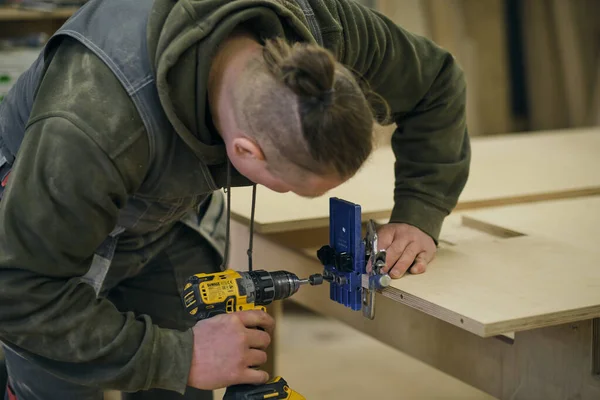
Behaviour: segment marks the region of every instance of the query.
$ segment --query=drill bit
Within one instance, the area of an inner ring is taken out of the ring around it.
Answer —
[[[313,286],[322,284],[323,282],[323,275],[319,274],[315,274],[311,275],[307,278],[303,279],[299,279],[298,284],[299,282],[299,285],[309,284]]]

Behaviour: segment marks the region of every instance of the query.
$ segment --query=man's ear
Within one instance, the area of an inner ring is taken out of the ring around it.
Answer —
[[[251,139],[247,137],[238,137],[233,140],[233,149],[236,156],[242,159],[247,159],[249,158],[261,161],[265,161],[265,156],[260,146],[256,142]]]

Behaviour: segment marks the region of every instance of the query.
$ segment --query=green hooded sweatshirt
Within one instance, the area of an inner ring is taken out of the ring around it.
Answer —
[[[184,393],[191,361],[193,337],[191,330],[182,331],[158,327],[148,317],[119,312],[107,299],[96,299],[94,292],[76,279],[87,272],[90,254],[78,249],[92,249],[116,224],[119,209],[140,186],[149,167],[148,139],[142,122],[126,92],[105,65],[77,41],[65,39],[55,52],[38,92],[8,190],[0,204],[0,338],[40,356],[46,366],[67,375],[84,374],[89,382],[101,388],[133,391],[159,387]],[[465,112],[465,81],[461,70],[451,55],[428,40],[404,30],[379,13],[350,0],[309,0],[323,33],[324,45],[343,63],[366,78],[372,88],[389,102],[397,128],[391,141],[397,160],[395,164],[396,184],[390,191],[395,203],[390,222],[404,222],[416,226],[437,240],[445,216],[453,209],[468,177],[470,151]],[[149,52],[156,74],[157,88],[166,113],[179,136],[210,170],[217,187],[225,185],[222,163],[225,158],[223,143],[212,127],[206,103],[207,77],[211,60],[220,41],[241,21],[264,37],[279,35],[313,42],[304,13],[293,0],[155,0],[147,34]],[[171,228],[158,226],[151,232],[140,232],[140,242],[152,243]],[[249,184],[238,175],[233,182]]]

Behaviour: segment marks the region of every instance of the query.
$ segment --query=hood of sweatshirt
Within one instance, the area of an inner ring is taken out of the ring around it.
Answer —
[[[253,185],[251,231],[253,231],[253,218],[256,199],[256,185],[234,170],[227,157],[224,144],[212,123],[207,97],[208,78],[211,64],[221,42],[237,27],[242,24],[263,39],[275,36],[283,36],[297,40],[315,42],[303,11],[296,2],[287,0],[180,0],[155,0],[148,24],[148,52],[155,73],[157,91],[165,113],[178,135],[210,170],[217,187],[225,187],[227,194],[227,223],[223,266],[227,268],[230,230],[231,186]],[[250,270],[252,267],[252,239],[250,239],[248,253]]]
[[[168,118],[179,136],[195,153],[202,162],[209,166],[225,165],[227,159],[224,144],[212,125],[207,99],[207,84],[211,62],[218,48],[220,42],[230,34],[232,30],[241,24],[249,28],[262,38],[283,35],[297,39],[314,42],[303,11],[294,1],[284,0],[240,0],[236,1],[224,0],[156,0],[148,24],[148,50],[156,76],[156,84],[161,103]]]

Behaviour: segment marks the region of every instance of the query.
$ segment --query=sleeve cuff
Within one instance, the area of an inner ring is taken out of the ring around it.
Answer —
[[[448,213],[418,198],[408,197],[395,198],[395,204],[390,217],[390,223],[405,223],[416,227],[431,236],[437,246],[442,225],[444,220]]]
[[[165,329],[159,329],[159,339],[155,348],[157,363],[151,387],[174,391],[184,395],[186,390],[193,354],[193,331],[189,329],[183,332],[175,330]]]

